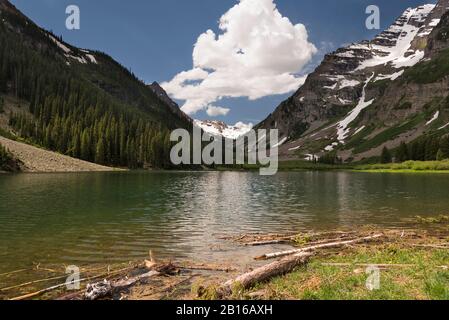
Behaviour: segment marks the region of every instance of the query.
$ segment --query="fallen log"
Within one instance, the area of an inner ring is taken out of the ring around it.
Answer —
[[[183,266],[178,266],[179,269],[187,270],[206,271],[211,271],[224,272],[229,273],[227,272],[237,271],[237,269],[236,268],[228,267],[223,267],[203,266],[193,266],[181,265]]]
[[[320,249],[330,248],[334,248],[353,244],[367,242],[375,240],[382,237],[384,234],[376,234],[376,235],[365,237],[352,240],[333,242],[316,245],[297,249],[279,252],[266,254],[255,258],[255,260],[266,260],[295,254],[299,253],[308,252]]]
[[[246,246],[260,246],[276,244],[283,244],[288,243],[292,241],[292,239],[288,240],[285,239],[281,240],[277,240],[261,241],[257,241],[243,244]]]
[[[216,291],[217,295],[221,298],[231,295],[236,288],[247,289],[258,283],[264,282],[274,277],[288,273],[294,270],[295,268],[308,262],[308,261],[313,254],[302,252],[284,258],[278,261],[275,261],[252,271],[239,276],[236,278],[228,281],[220,286]]]

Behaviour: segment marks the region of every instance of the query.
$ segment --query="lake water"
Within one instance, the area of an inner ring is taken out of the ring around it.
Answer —
[[[382,174],[339,172],[284,172],[272,177],[263,177],[255,173],[231,172],[130,172],[126,173],[40,174],[0,175],[0,273],[31,266],[35,263],[49,264],[54,263],[71,264],[110,263],[144,258],[150,248],[162,257],[185,258],[213,260],[227,253],[220,236],[256,232],[285,232],[342,228],[369,224],[388,227],[405,226],[415,215],[430,216],[449,213],[449,175],[441,174]]]

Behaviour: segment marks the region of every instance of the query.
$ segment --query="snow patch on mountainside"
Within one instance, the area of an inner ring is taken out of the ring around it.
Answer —
[[[346,118],[339,122],[337,126],[337,130],[338,140],[343,143],[350,131],[349,124],[353,122],[359,115],[362,111],[373,103],[374,99],[369,101],[365,101],[366,99],[366,88],[371,80],[372,80],[375,74],[373,73],[371,77],[367,80],[363,88],[362,95],[357,106],[350,112]]]
[[[427,126],[431,124],[439,118],[439,111],[437,111],[432,118],[433,119],[431,119],[426,123],[426,127]]]
[[[88,62],[96,64],[98,63],[94,55],[87,50],[81,49],[79,50],[84,53],[86,54],[83,56],[74,55],[71,49],[69,48],[60,41],[50,34],[48,34],[48,37],[63,51],[66,58],[75,60],[82,64],[87,64]],[[67,61],[66,64],[70,66],[70,62]]]
[[[414,9],[410,8],[406,10],[399,20],[388,29],[378,36],[375,40],[392,40],[386,35],[398,35],[397,39],[392,46],[369,43],[367,44],[356,44],[351,46],[352,49],[362,49],[370,51],[374,53],[372,58],[361,62],[359,66],[356,70],[363,70],[372,67],[389,64],[396,68],[409,67],[414,65],[424,58],[424,51],[420,50],[415,51],[411,49],[413,41],[416,37],[421,32],[437,25],[436,21],[433,21],[427,26],[416,27],[416,23],[421,23],[436,6],[432,4],[428,4]]]
[[[48,35],[51,40],[62,50],[67,54],[69,54],[71,51],[68,47],[61,43],[61,42],[51,35]]]
[[[390,75],[387,75],[379,74],[374,81],[376,82],[377,81],[388,79],[392,80],[393,81],[400,77],[404,72],[404,70],[402,70],[400,71]]]
[[[219,121],[208,121],[194,120],[194,125],[200,128],[204,131],[212,135],[217,136],[222,136],[225,138],[234,140],[247,133],[253,128],[253,124],[246,124],[242,122],[238,122],[233,126],[229,126],[223,122]]]

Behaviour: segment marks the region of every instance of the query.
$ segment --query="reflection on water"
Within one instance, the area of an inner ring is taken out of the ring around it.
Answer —
[[[372,174],[341,172],[324,172],[280,173],[273,177],[263,177],[255,173],[226,172],[188,173],[177,172],[129,173],[46,174],[0,175],[0,272],[29,265],[34,262],[47,263],[81,263],[127,261],[145,256],[150,248],[161,256],[210,258],[220,254],[223,242],[218,239],[220,235],[248,232],[281,232],[373,224],[383,226],[401,226],[410,217],[448,213],[449,175],[412,175]]]

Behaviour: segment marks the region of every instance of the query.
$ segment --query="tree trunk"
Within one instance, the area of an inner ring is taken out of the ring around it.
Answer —
[[[217,291],[218,295],[222,298],[230,295],[236,287],[246,289],[251,287],[258,283],[266,281],[274,277],[288,273],[297,267],[306,263],[312,255],[311,253],[301,253],[296,254],[271,263],[239,276],[236,278],[228,281],[220,286]]]
[[[319,249],[332,248],[339,247],[352,244],[367,242],[375,240],[383,236],[382,234],[379,234],[371,236],[352,240],[334,242],[326,243],[307,247],[303,248],[279,252],[266,254],[262,256],[255,258],[257,260],[266,260],[286,256],[295,254],[300,253],[313,251]]]

